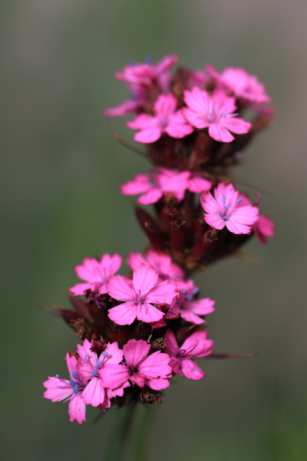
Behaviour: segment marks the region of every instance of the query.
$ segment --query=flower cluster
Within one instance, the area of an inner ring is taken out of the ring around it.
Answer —
[[[59,313],[74,330],[83,342],[77,346],[76,354],[67,354],[66,361],[70,379],[50,377],[44,382],[45,398],[55,402],[69,400],[69,420],[81,423],[85,420],[86,405],[108,410],[114,402],[119,403],[130,397],[144,401],[159,401],[161,391],[169,387],[172,377],[177,374],[193,380],[201,379],[205,374],[193,360],[212,354],[213,342],[208,339],[206,330],[198,330],[198,326],[205,324],[205,317],[214,312],[214,301],[209,298],[199,298],[199,290],[192,281],[186,279],[180,267],[173,263],[168,255],[151,250],[144,254],[138,253],[131,253],[127,261],[132,271],[130,277],[117,274],[121,264],[121,257],[116,254],[104,254],[100,259],[86,258],[76,269],[76,273],[82,282],[70,288],[75,311],[61,309]]]
[[[134,141],[143,144],[152,166],[148,172],[140,173],[120,187],[122,194],[137,197],[136,217],[150,244],[144,252],[133,252],[127,257],[128,273],[122,275],[122,257],[117,254],[105,254],[97,259],[87,257],[74,269],[80,281],[69,289],[73,309],[58,309],[58,314],[74,330],[80,341],[74,353],[68,353],[66,357],[69,379],[50,377],[44,382],[44,397],[54,402],[69,401],[69,420],[81,423],[86,420],[86,405],[105,411],[115,405],[121,406],[130,401],[146,403],[160,402],[163,391],[170,386],[174,377],[180,375],[192,380],[202,379],[205,375],[195,359],[221,357],[215,353],[213,341],[208,338],[206,318],[215,311],[215,301],[208,297],[201,297],[199,289],[190,277],[193,272],[227,256],[234,255],[254,234],[262,244],[274,235],[274,223],[260,211],[259,196],[254,200],[239,190],[229,179],[229,168],[242,160],[241,152],[258,132],[266,127],[271,118],[270,99],[263,85],[252,75],[240,68],[227,68],[220,72],[208,65],[203,70],[192,70],[182,67],[174,68],[178,60],[176,56],[170,54],[156,64],[146,63],[130,65],[116,73],[116,78],[126,84],[132,97],[117,106],[106,110],[106,115],[113,117],[132,114],[127,126],[134,131]]]

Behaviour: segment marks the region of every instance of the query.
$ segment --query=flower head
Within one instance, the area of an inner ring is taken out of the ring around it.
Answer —
[[[231,67],[226,68],[219,74],[211,65],[211,74],[219,85],[220,85],[228,90],[237,97],[247,102],[257,104],[270,102],[270,98],[266,92],[264,85],[253,75],[249,73],[243,68]]]
[[[275,225],[273,221],[268,217],[262,214],[261,214],[256,222],[254,226],[255,233],[259,241],[263,244],[267,243],[268,239],[273,237],[275,233]]]
[[[252,128],[250,123],[237,116],[235,112],[236,108],[234,98],[228,97],[223,92],[218,92],[211,94],[195,86],[191,91],[187,90],[184,97],[187,108],[183,112],[188,122],[194,127],[198,129],[203,129],[208,128],[209,136],[217,141],[228,143],[234,140],[232,133],[239,134],[245,134]]]
[[[119,325],[130,325],[137,319],[146,323],[152,323],[161,320],[164,314],[156,305],[170,305],[173,301],[176,295],[175,285],[168,281],[160,281],[158,273],[149,267],[143,266],[133,272],[132,280],[123,276],[116,276],[111,279],[109,286],[109,294],[116,300],[123,302],[118,305],[110,309],[108,315],[111,320]]]
[[[133,120],[128,122],[128,127],[137,130],[137,132],[134,137],[135,141],[146,144],[155,142],[165,133],[174,138],[182,138],[190,134],[193,130],[189,124],[186,121],[181,111],[176,110],[177,100],[172,94],[167,94],[165,95],[160,95],[154,105],[154,115],[150,115],[143,113],[139,115]]]
[[[154,390],[162,390],[168,388],[172,370],[170,363],[170,356],[159,351],[149,354],[151,345],[143,340],[138,340],[132,339],[123,347],[123,352],[125,363],[121,365],[111,365],[106,367],[106,372],[105,383],[114,388],[122,386],[128,382],[141,388],[143,388],[145,385]]]
[[[155,270],[159,275],[162,280],[169,279],[175,280],[183,278],[184,274],[182,269],[177,265],[173,262],[169,255],[155,250],[150,250],[145,254],[134,252],[129,254],[128,261],[129,267],[134,271],[143,266],[148,266]]]
[[[143,205],[149,205],[157,202],[166,194],[175,197],[178,201],[182,201],[187,190],[196,193],[207,192],[211,187],[211,181],[188,171],[180,171],[161,168],[150,173],[137,175],[130,181],[122,185],[121,190],[124,195],[140,195],[138,202]]]
[[[78,296],[83,295],[88,291],[95,292],[101,295],[108,292],[108,284],[111,278],[119,270],[122,261],[120,255],[116,254],[103,254],[99,260],[92,258],[85,258],[81,264],[76,266],[75,271],[78,277],[86,283],[77,284],[70,288],[70,292],[74,295]]]
[[[80,376],[78,372],[78,363],[76,357],[66,354],[66,362],[69,374],[69,379],[65,379],[57,376],[49,377],[43,384],[45,388],[44,397],[45,398],[54,402],[67,401],[69,402],[68,407],[69,418],[71,422],[76,422],[80,424],[84,422],[86,418],[86,405],[82,393],[84,387]]]
[[[258,207],[250,205],[242,205],[239,191],[236,190],[232,184],[219,183],[213,194],[209,193],[202,195],[201,202],[205,214],[204,218],[207,224],[215,229],[220,230],[226,227],[231,232],[235,234],[251,234],[253,226],[258,221]]]
[[[178,345],[176,337],[170,329],[165,335],[166,352],[171,356],[171,364],[174,373],[184,376],[189,379],[196,380],[202,379],[205,374],[192,359],[209,356],[212,352],[213,348],[213,341],[208,339],[207,332],[203,331],[198,331],[193,333],[185,340],[181,346]]]

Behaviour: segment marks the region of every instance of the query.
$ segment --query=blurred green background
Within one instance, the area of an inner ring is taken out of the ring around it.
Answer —
[[[49,374],[64,373],[64,353],[74,348],[75,338],[68,328],[50,314],[50,306],[66,303],[66,289],[74,281],[73,266],[85,256],[105,251],[127,252],[144,246],[145,241],[134,220],[131,201],[118,193],[119,184],[147,166],[141,158],[118,145],[112,138],[112,127],[125,134],[122,121],[110,122],[101,116],[102,108],[120,102],[127,93],[113,77],[114,71],[127,63],[151,56],[155,60],[170,52],[178,53],[185,64],[197,67],[209,62],[220,68],[229,65],[244,66],[265,81],[274,101],[276,117],[272,127],[261,135],[248,150],[244,164],[236,172],[237,179],[262,192],[264,210],[277,221],[277,238],[265,248],[252,241],[246,249],[244,257],[223,262],[197,277],[204,294],[216,298],[217,312],[209,321],[209,331],[220,351],[258,353],[254,360],[204,363],[208,376],[204,382],[196,383],[178,380],[157,412],[151,439],[151,460],[270,461],[299,461],[307,459],[306,227],[307,223],[306,198],[307,97],[306,84],[307,2],[299,0],[292,3],[278,0],[191,1],[131,0],[2,0],[0,4],[2,139],[1,195],[2,291],[1,339],[2,343],[0,460],[47,461],[109,460],[104,448],[117,414],[110,414],[94,426],[91,412],[88,423],[80,427],[67,422],[66,406],[43,401],[41,381]]]

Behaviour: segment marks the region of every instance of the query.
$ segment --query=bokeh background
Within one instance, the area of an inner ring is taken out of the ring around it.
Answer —
[[[248,150],[245,163],[235,171],[238,184],[248,184],[249,192],[261,190],[263,198],[263,208],[277,221],[277,238],[264,249],[255,242],[250,243],[241,258],[221,263],[197,277],[204,293],[217,299],[217,313],[210,319],[209,330],[220,351],[258,353],[254,360],[205,363],[208,379],[199,383],[178,381],[157,412],[150,443],[150,460],[271,461],[301,461],[307,459],[307,378],[306,241],[307,213],[306,209],[307,101],[306,81],[307,5],[305,0],[290,2],[275,0],[193,1],[177,0],[2,0],[0,5],[1,93],[2,120],[1,125],[1,237],[2,301],[1,322],[0,445],[1,459],[30,461],[109,460],[104,448],[118,414],[113,413],[93,425],[94,414],[90,413],[88,424],[81,427],[68,423],[65,405],[55,405],[43,400],[41,382],[49,374],[64,373],[64,353],[74,348],[75,338],[69,329],[50,314],[50,306],[66,303],[66,289],[74,281],[73,266],[85,256],[107,251],[127,252],[144,246],[145,241],[134,220],[131,201],[118,193],[119,184],[147,166],[144,160],[117,144],[112,137],[112,128],[127,135],[120,120],[111,123],[101,116],[102,108],[120,102],[127,93],[113,77],[114,71],[129,62],[141,60],[149,56],[155,60],[170,52],[178,53],[185,64],[197,67],[209,62],[220,68],[229,65],[244,66],[265,81],[274,101],[276,116],[272,127],[261,135]]]

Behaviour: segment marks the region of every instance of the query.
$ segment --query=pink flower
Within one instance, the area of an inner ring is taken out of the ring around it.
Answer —
[[[119,325],[130,325],[137,319],[146,323],[156,322],[162,319],[165,314],[154,305],[170,305],[176,295],[176,291],[174,285],[168,281],[160,281],[158,273],[149,267],[143,266],[134,271],[132,280],[122,276],[116,276],[111,279],[109,286],[109,294],[116,300],[124,302],[109,310],[108,316],[113,322]]]
[[[194,285],[187,286],[185,291],[181,290],[181,298],[179,302],[178,301],[181,316],[184,320],[190,323],[197,325],[203,324],[204,322],[203,316],[209,315],[215,311],[215,301],[210,298],[206,298],[194,299],[195,295],[198,291],[197,287],[193,284]]]
[[[273,237],[275,233],[275,225],[273,221],[269,218],[266,216],[261,214],[258,219],[254,226],[254,230],[257,237],[260,242],[264,244],[267,243],[268,239]]]
[[[127,342],[123,349],[125,364],[121,365],[107,365],[104,380],[106,385],[115,388],[123,386],[128,382],[142,388],[146,385],[154,390],[162,390],[169,387],[169,381],[172,371],[170,364],[170,356],[159,351],[149,354],[150,348],[150,344],[143,340],[138,340],[132,339]]]
[[[136,175],[132,180],[122,185],[121,192],[125,195],[140,195],[138,202],[143,205],[147,205],[155,203],[161,199],[163,195],[168,194],[172,195],[179,201],[183,200],[186,191],[190,191],[194,193],[200,193],[210,190],[212,182],[202,177],[195,175],[188,171],[180,171],[161,168],[147,174],[144,173]]]
[[[150,250],[144,255],[141,253],[134,252],[129,254],[128,261],[129,267],[134,271],[143,266],[147,266],[150,267],[156,271],[162,279],[181,279],[184,275],[183,270],[177,265],[173,263],[171,257],[164,253],[153,250]]]
[[[258,104],[270,102],[270,98],[266,92],[264,85],[253,75],[249,73],[243,68],[230,67],[226,68],[220,73],[216,71],[212,66],[211,69],[211,74],[217,82],[225,88],[229,90],[237,97],[243,100],[248,102]]]
[[[192,359],[195,358],[199,358],[208,356],[212,353],[213,347],[213,341],[208,339],[206,331],[200,331],[196,332],[189,336],[179,348],[175,335],[170,329],[166,334],[165,339],[166,351],[171,357],[171,364],[174,373],[184,376],[189,379],[194,380],[199,380],[203,378],[205,374]]]
[[[205,212],[205,220],[208,225],[218,230],[222,229],[225,227],[231,232],[235,234],[251,234],[253,225],[258,221],[258,207],[250,205],[242,205],[239,191],[236,190],[232,184],[228,184],[220,183],[216,188],[213,195],[210,192],[201,196],[201,204]]]
[[[154,115],[142,114],[138,115],[134,120],[128,122],[128,127],[139,131],[134,136],[134,140],[146,144],[155,142],[165,133],[174,138],[183,138],[189,134],[194,130],[187,123],[181,111],[176,111],[177,100],[172,94],[160,95],[154,105]]]
[[[103,381],[103,375],[106,364],[115,363],[117,364],[121,362],[123,354],[116,343],[109,343],[104,351],[99,356],[91,350],[91,342],[86,339],[82,345],[77,345],[77,351],[81,360],[78,366],[79,374],[85,385],[82,395],[85,403],[94,406],[92,407],[105,406],[109,406],[109,400]]]
[[[116,78],[127,83],[130,89],[136,86],[149,86],[155,83],[159,85],[161,90],[165,91],[168,87],[170,79],[170,71],[172,67],[176,64],[178,59],[176,55],[167,55],[161,60],[157,64],[145,63],[136,64],[125,66],[123,70],[116,72]]]
[[[68,408],[69,418],[72,423],[74,421],[80,424],[84,422],[86,418],[86,405],[82,395],[83,385],[77,370],[77,359],[69,354],[66,354],[66,361],[70,378],[69,380],[61,378],[57,376],[48,378],[43,384],[45,388],[44,397],[53,402],[58,402],[66,400],[69,400]]]
[[[119,270],[122,261],[120,255],[116,254],[103,254],[99,260],[92,258],[85,258],[81,264],[76,266],[75,271],[78,277],[86,283],[77,284],[70,288],[70,292],[76,296],[84,295],[88,291],[96,292],[101,295],[108,292],[108,284],[112,276]]]
[[[250,130],[251,124],[241,118],[236,116],[235,112],[236,108],[234,98],[228,97],[221,92],[217,92],[210,95],[204,90],[195,87],[190,91],[185,91],[184,99],[188,108],[183,109],[183,113],[190,124],[197,129],[203,129],[208,128],[209,136],[217,141],[223,142],[227,143],[233,141],[234,137],[231,133],[240,134],[245,134]]]

